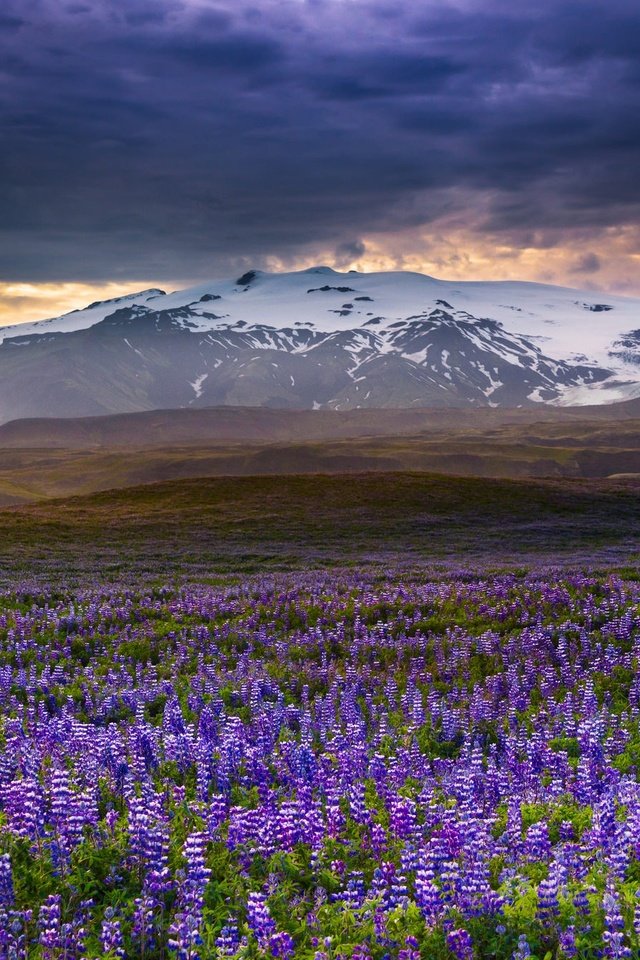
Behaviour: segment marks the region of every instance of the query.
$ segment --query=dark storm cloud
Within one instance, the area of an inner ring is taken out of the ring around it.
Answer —
[[[470,229],[489,229],[516,244],[538,231],[584,230],[640,220],[637,174],[640,152],[640,11],[633,0],[542,1],[532,6],[492,0],[387,4],[373,0],[258,0],[253,1],[101,0],[75,4],[52,0],[5,0],[0,18],[0,279],[51,280],[156,276],[187,277],[225,272],[241,259],[254,261],[271,254],[286,258],[323,243],[346,262],[364,249],[358,237],[436,222],[443,213],[466,213]],[[594,272],[596,261],[585,260],[581,272]]]
[[[590,274],[598,272],[601,268],[602,265],[599,257],[593,252],[587,252],[581,256],[573,266],[571,271],[575,273]]]
[[[360,239],[345,241],[338,245],[334,253],[334,259],[337,267],[345,267],[362,257],[366,251],[366,244]]]

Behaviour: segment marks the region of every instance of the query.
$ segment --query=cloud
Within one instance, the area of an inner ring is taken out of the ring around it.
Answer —
[[[572,272],[580,274],[593,274],[601,270],[602,266],[601,260],[599,256],[593,252],[588,252],[578,258],[572,268]]]
[[[333,258],[333,263],[336,268],[343,268],[349,266],[363,257],[366,253],[366,245],[361,239],[357,239],[340,243],[335,251]]]
[[[190,279],[233,272],[241,262],[295,264],[320,251],[331,251],[337,265],[363,258],[371,238],[415,238],[420,231],[476,249],[490,236],[498,247],[517,251],[535,242],[573,251],[565,272],[589,275],[607,243],[607,231],[640,224],[637,174],[640,150],[640,10],[632,0],[544,0],[532,6],[493,0],[362,1],[220,0],[214,4],[173,0],[97,0],[73,5],[51,0],[5,0],[0,27],[0,123],[4,132],[0,164],[0,279],[11,281],[102,283],[141,277]],[[577,238],[596,260],[574,253]]]

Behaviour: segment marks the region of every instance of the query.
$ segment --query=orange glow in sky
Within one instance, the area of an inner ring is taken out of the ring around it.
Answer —
[[[316,264],[327,264],[343,271],[352,268],[364,271],[405,270],[421,272],[444,279],[461,280],[528,280],[640,297],[640,233],[636,227],[608,228],[596,236],[578,234],[557,244],[552,236],[533,236],[528,247],[509,246],[503,238],[470,233],[453,222],[391,235],[387,233],[363,238],[364,252],[357,260],[350,261],[337,256],[334,250],[320,248],[293,258],[267,258],[257,263],[241,264],[242,270],[254,266],[275,271],[303,269]],[[92,301],[106,299],[154,286],[172,290],[203,281],[203,277],[171,279],[153,277],[120,282],[90,283],[24,283],[0,282],[0,325],[43,319],[87,306]]]

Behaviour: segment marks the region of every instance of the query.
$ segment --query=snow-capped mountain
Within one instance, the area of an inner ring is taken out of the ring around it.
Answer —
[[[449,282],[414,273],[338,273],[326,266],[293,273],[269,274],[253,270],[229,281],[214,281],[169,294],[156,288],[98,303],[57,318],[0,328],[0,420],[32,416],[73,416],[173,407],[227,404],[309,408],[436,406],[523,406],[541,403],[582,404],[610,402],[640,395],[640,300],[531,283],[509,282]]]

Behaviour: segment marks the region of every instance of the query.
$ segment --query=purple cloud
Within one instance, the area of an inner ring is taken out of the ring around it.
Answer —
[[[637,174],[640,150],[640,15],[636,2],[547,0],[526,6],[503,2],[428,3],[322,0],[186,3],[169,0],[92,0],[86,3],[5,0],[0,25],[2,151],[0,155],[0,280],[96,280],[132,276],[192,277],[227,272],[240,258],[289,257],[316,243],[345,251],[359,237],[436,221],[443,209],[468,215],[470,229],[492,231],[517,244],[535,231],[590,230],[640,220]]]

